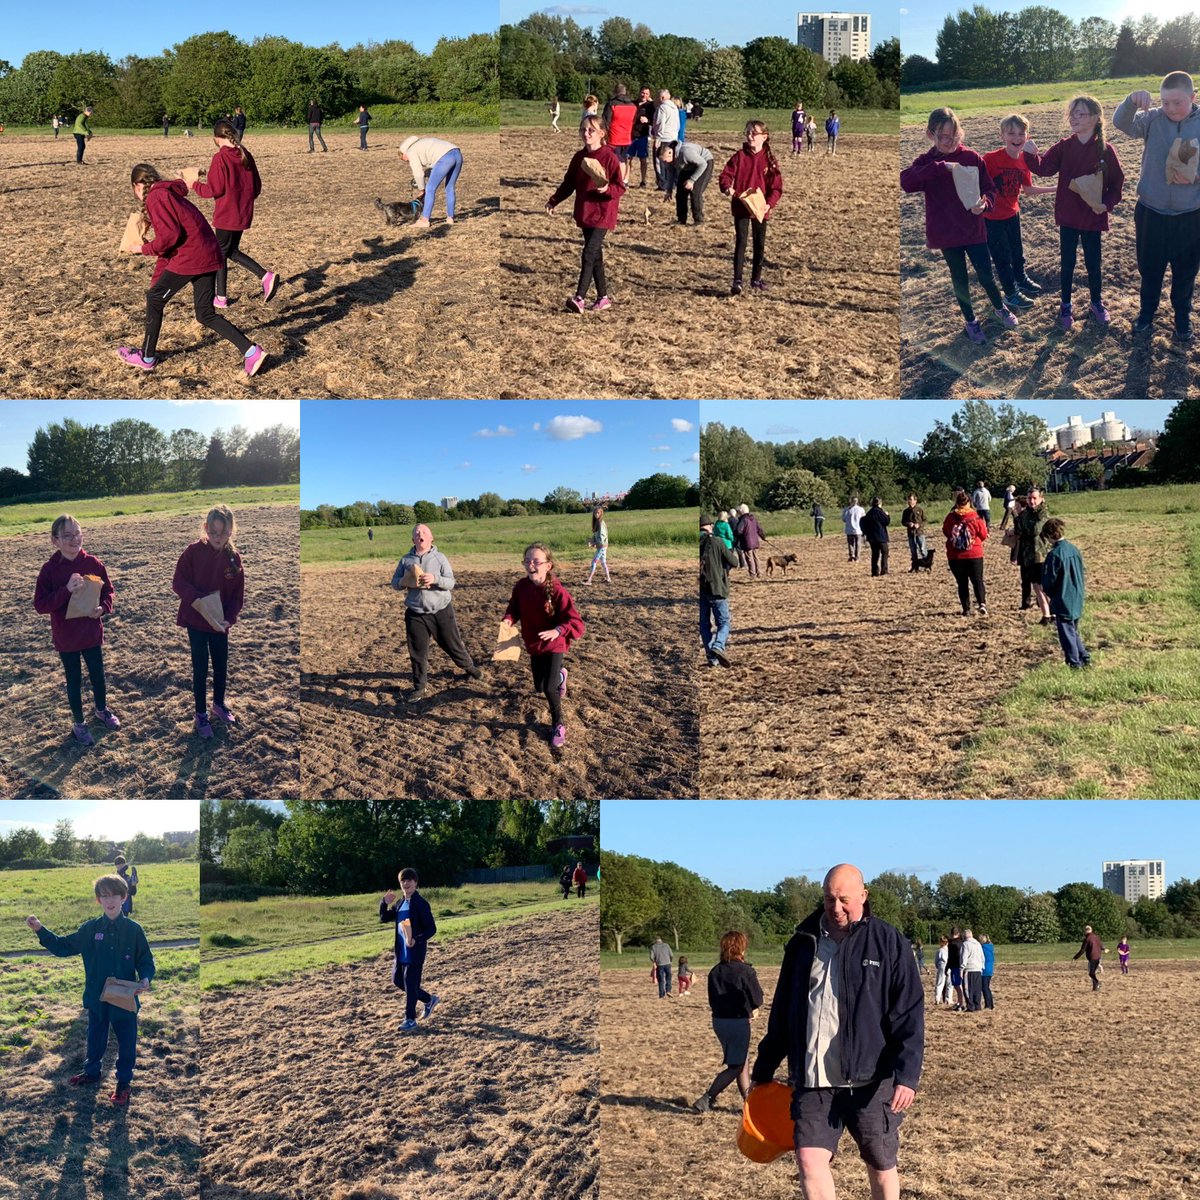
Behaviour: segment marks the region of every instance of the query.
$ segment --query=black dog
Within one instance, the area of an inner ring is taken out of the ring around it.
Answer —
[[[923,570],[931,572],[932,566],[936,552],[935,550],[930,550],[922,558],[918,558],[909,573],[922,571]]]
[[[400,225],[414,220],[417,214],[415,202],[411,201],[403,203],[386,203],[380,198],[376,198],[373,205],[384,214],[385,222],[389,225]]]
[[[795,564],[798,560],[795,554],[790,553],[782,555],[769,557],[767,561],[767,575],[771,576],[775,567],[778,566],[782,574],[786,575],[787,569],[790,564]]]

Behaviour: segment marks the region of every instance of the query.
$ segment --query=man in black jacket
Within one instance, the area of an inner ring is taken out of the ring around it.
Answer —
[[[316,100],[311,99],[306,114],[306,120],[308,127],[309,153],[314,153],[314,136],[321,142],[322,152],[327,152],[327,147],[322,136],[321,127],[323,123],[323,113]]]
[[[704,513],[700,517],[700,632],[709,667],[718,664],[729,668],[730,663],[725,647],[730,628],[728,571],[738,565],[737,555],[713,532],[713,517]],[[711,631],[714,620],[716,624],[716,632]]]
[[[396,927],[394,983],[406,996],[406,1017],[400,1028],[400,1032],[409,1032],[417,1027],[416,1006],[419,1000],[424,1004],[423,1017],[428,1018],[439,1001],[439,996],[427,993],[421,986],[428,940],[436,934],[436,926],[429,904],[418,892],[418,872],[412,867],[399,871],[399,880],[404,899],[399,899],[391,889],[380,899],[379,914],[381,923],[394,922]]]
[[[924,1047],[923,990],[910,945],[898,930],[871,915],[862,873],[851,864],[839,864],[825,877],[823,906],[802,923],[786,947],[768,1024],[751,1075],[753,1085],[769,1082],[785,1056],[794,1093],[795,1146],[804,1196],[809,1200],[832,1200],[835,1193],[830,1165],[843,1129],[849,1130],[867,1167],[872,1200],[897,1200],[900,1194],[897,1161],[899,1127],[919,1082]]]

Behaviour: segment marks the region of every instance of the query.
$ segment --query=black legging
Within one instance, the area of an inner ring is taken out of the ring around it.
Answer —
[[[584,227],[582,231],[584,242],[581,263],[581,269],[576,294],[581,298],[585,297],[594,282],[598,299],[608,294],[603,262],[603,243],[607,230],[599,227]]]
[[[76,144],[76,162],[81,164],[84,160],[84,152],[86,140],[86,135],[76,133],[73,134]]]
[[[187,629],[191,653],[193,690],[196,714],[207,713],[206,689],[209,661],[211,656],[213,683],[213,702],[224,707],[227,676],[228,652],[228,635],[189,627]]]
[[[1077,258],[1077,245],[1082,242],[1085,266],[1091,302],[1101,306],[1101,235],[1099,231],[1086,231],[1060,225],[1061,298],[1064,305],[1071,302],[1073,279]]]
[[[267,270],[239,249],[243,230],[230,231],[218,228],[214,230],[224,258],[221,267],[217,270],[215,284],[215,294],[223,297],[227,295],[227,262],[231,261],[253,273],[260,281],[265,275]]]
[[[752,253],[751,276],[753,282],[761,278],[765,248],[766,222],[745,217],[735,216],[735,245],[733,261],[734,278],[735,282],[742,282],[748,237],[752,237]]]
[[[957,582],[959,600],[964,613],[970,612],[970,590],[973,589],[976,603],[982,606],[986,601],[986,590],[984,578],[984,560],[982,556],[977,558],[949,560],[949,567]]]
[[[559,694],[560,674],[564,660],[563,653],[539,653],[530,655],[531,666],[535,691],[543,694],[549,703],[551,715],[551,723],[556,726],[562,724],[562,708]]]
[[[195,315],[200,323],[235,345],[244,356],[251,349],[252,343],[233,325],[217,313],[213,306],[216,272],[193,276],[178,275],[170,271],[164,271],[157,282],[147,292],[147,303],[145,336],[141,354],[145,360],[155,358],[164,309],[169,299],[188,284],[192,284]]]
[[[69,706],[76,724],[83,724],[82,697],[82,680],[81,657],[86,664],[95,702],[95,708],[99,711],[106,709],[106,684],[101,646],[97,645],[80,651],[59,652],[65,673]]]
[[[999,309],[1004,308],[1004,302],[994,277],[989,249],[985,242],[974,245],[946,248],[941,251],[950,271],[954,293],[965,321],[970,322],[975,320],[974,312],[971,302],[967,258],[975,269],[976,277],[994,308]]]

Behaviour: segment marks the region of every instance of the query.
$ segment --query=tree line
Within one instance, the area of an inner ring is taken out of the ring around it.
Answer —
[[[312,47],[280,37],[264,36],[247,43],[226,31],[195,34],[157,56],[127,56],[115,61],[102,51],[79,51],[70,55],[47,50],[28,53],[18,69],[0,59],[0,117],[13,124],[41,124],[57,112],[71,118],[87,104],[95,106],[94,127],[139,128],[159,125],[165,112],[175,123],[209,124],[241,104],[252,123],[303,124],[309,102],[315,98],[331,119],[337,114],[348,116],[361,104],[460,102],[496,105],[499,94],[498,42],[494,32],[439,40],[431,53],[424,56],[406,41]]]
[[[88,835],[77,836],[71,819],[56,821],[52,837],[48,840],[34,827],[19,827],[6,836],[0,833],[0,869],[40,869],[70,865],[111,863],[115,852],[121,852],[133,863],[170,862],[194,858],[197,853],[197,835],[182,843],[165,840],[161,837],[139,833],[121,843]]]
[[[997,943],[1049,944],[1082,938],[1083,927],[1089,923],[1104,940],[1115,940],[1123,934],[1141,938],[1200,938],[1200,880],[1180,879],[1169,886],[1161,900],[1144,898],[1131,905],[1110,891],[1085,882],[1069,882],[1052,892],[981,883],[976,878],[949,871],[932,884],[911,873],[884,872],[867,882],[872,913],[900,929],[908,938],[931,942],[953,925],[988,934]],[[630,945],[646,946],[657,936],[689,949],[714,948],[724,931],[740,930],[758,947],[783,945],[797,925],[822,905],[822,882],[802,876],[785,878],[768,890],[723,890],[682,865],[601,850],[601,871],[605,886],[600,900],[602,934],[619,954]]]
[[[537,12],[514,25],[500,26],[501,94],[504,98],[580,101],[590,92],[604,99],[623,81],[634,97],[642,83],[656,90],[667,87],[675,95],[718,108],[791,108],[800,100],[813,109],[846,107],[899,108],[900,48],[896,38],[877,44],[868,60],[856,61],[844,57],[833,69],[822,57],[784,37],[759,37],[739,47],[670,34],[655,35],[646,25],[620,17],[609,18],[595,28],[581,26],[572,18]]]
[[[946,17],[936,40],[936,62],[918,54],[904,58],[900,81],[905,91],[950,83],[996,86],[1075,79],[1117,78],[1152,73],[1162,75],[1195,63],[1200,55],[1200,17],[1191,12],[1164,23],[1152,15],[1125,19],[1121,25],[1093,15],[1075,22],[1057,9],[1035,4],[1014,13],[993,11],[980,3]]]
[[[299,482],[300,442],[298,429],[279,424],[250,435],[240,424],[205,435],[187,428],[166,434],[146,421],[126,417],[106,425],[88,425],[69,418],[37,430],[27,450],[27,473],[0,467],[0,503],[98,495],[120,495],[253,485],[264,486]]]

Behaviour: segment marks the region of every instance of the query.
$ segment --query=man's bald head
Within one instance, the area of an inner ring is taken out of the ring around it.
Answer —
[[[433,543],[432,531],[428,525],[420,523],[413,527],[412,534],[413,545],[418,554],[422,555],[429,550]]]
[[[853,924],[862,919],[868,894],[861,871],[851,864],[843,863],[830,869],[825,878],[823,889],[823,900],[826,928],[835,938],[845,934]]]

